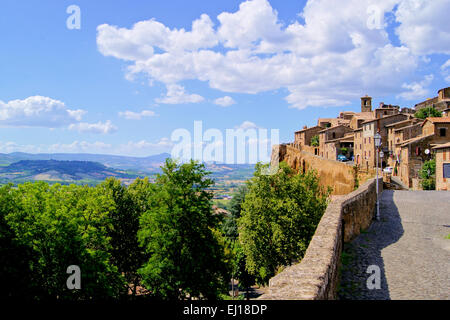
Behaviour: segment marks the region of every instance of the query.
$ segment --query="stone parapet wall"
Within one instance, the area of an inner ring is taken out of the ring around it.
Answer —
[[[351,241],[370,225],[375,213],[376,195],[376,179],[371,179],[355,191],[345,196],[336,197],[328,206],[321,220],[301,262],[287,267],[269,281],[268,293],[263,295],[258,299],[267,300],[326,300],[335,299],[339,277],[338,270],[342,251],[343,243]],[[381,193],[383,187],[382,178],[379,178],[379,189]]]

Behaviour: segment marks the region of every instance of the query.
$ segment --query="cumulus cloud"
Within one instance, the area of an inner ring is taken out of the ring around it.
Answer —
[[[227,107],[232,105],[236,103],[234,99],[229,96],[225,96],[214,100],[214,104],[224,107]]]
[[[256,124],[250,121],[244,121],[244,122],[235,128],[240,129],[246,130],[249,129],[256,129],[259,127]]]
[[[429,91],[426,87],[430,85],[434,78],[435,77],[431,74],[426,76],[423,80],[419,82],[405,83],[401,87],[408,90],[403,92],[398,95],[398,96],[406,100],[415,100],[423,98],[429,93]]]
[[[169,84],[165,87],[167,87],[167,92],[165,97],[156,99],[156,103],[169,104],[179,104],[194,103],[198,103],[204,101],[204,99],[202,96],[195,94],[189,94],[185,92],[185,88],[183,86],[175,84]]]
[[[401,0],[396,13],[396,20],[401,25],[395,30],[401,42],[408,46],[415,54],[428,54],[437,53],[450,54],[450,21],[448,14],[450,11],[450,1],[446,0],[438,1],[408,0]]]
[[[449,58],[441,67],[441,72],[447,83],[450,83],[450,60]]]
[[[129,29],[105,24],[98,27],[97,43],[100,52],[106,56],[111,56],[128,61],[127,77],[137,74],[147,75],[150,81],[159,81],[167,85],[167,96],[159,99],[160,103],[181,103],[202,101],[202,97],[185,93],[179,81],[196,80],[207,82],[211,88],[226,92],[246,93],[253,94],[283,88],[289,90],[285,100],[293,107],[300,109],[310,106],[336,106],[348,104],[363,93],[395,95],[407,89],[405,84],[423,59],[418,55],[433,53],[449,53],[449,20],[446,16],[449,1],[389,0],[355,0],[341,1],[338,6],[335,0],[309,0],[300,14],[304,22],[295,21],[287,24],[280,20],[277,13],[267,0],[248,0],[241,3],[237,12],[223,12],[217,16],[218,26],[214,25],[206,14],[193,22],[191,32],[180,29],[171,29],[153,19],[139,22]],[[386,13],[392,14],[398,22],[397,33],[402,44],[398,46],[392,44],[385,29],[385,22],[378,28],[368,28],[372,12],[369,8],[376,8],[382,22]]]
[[[44,127],[53,128],[62,127],[75,122],[80,121],[82,116],[87,112],[81,109],[72,110],[67,108],[63,102],[46,97],[40,96],[32,96],[22,100],[12,100],[8,102],[4,102],[0,100],[0,126],[17,127]]]
[[[105,134],[112,133],[116,131],[117,131],[117,127],[112,124],[110,120],[105,121],[104,123],[100,121],[96,123],[90,123],[82,122],[74,124],[69,125],[69,130],[75,130],[81,133],[100,133]]]
[[[119,111],[119,116],[129,120],[139,120],[145,117],[151,117],[156,115],[157,114],[153,111],[149,110],[144,110],[140,112],[134,112],[127,110],[128,111],[120,112]]]

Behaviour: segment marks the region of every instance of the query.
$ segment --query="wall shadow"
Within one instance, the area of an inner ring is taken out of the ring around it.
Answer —
[[[341,260],[341,275],[338,291],[338,299],[343,300],[390,300],[389,288],[385,274],[385,265],[381,253],[383,249],[396,242],[401,238],[404,232],[400,215],[394,201],[394,193],[402,191],[388,190],[384,190],[381,196],[380,203],[380,222],[374,219],[368,229],[364,231],[356,238],[351,242],[345,244]],[[380,289],[369,289],[367,286],[367,280],[373,273],[367,273],[368,266],[375,265],[380,268]]]

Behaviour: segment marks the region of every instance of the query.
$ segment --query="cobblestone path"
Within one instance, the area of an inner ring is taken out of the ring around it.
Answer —
[[[338,292],[338,299],[450,299],[450,239],[446,239],[450,233],[450,192],[430,191],[401,191],[385,190],[381,196],[380,205],[380,221],[373,221],[369,229],[362,233],[351,243],[345,245],[342,259],[341,282]],[[380,289],[367,289],[367,280],[374,272],[366,273],[369,265],[377,265],[380,269]]]

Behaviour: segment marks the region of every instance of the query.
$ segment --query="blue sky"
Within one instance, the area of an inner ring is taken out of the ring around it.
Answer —
[[[360,0],[336,1],[329,0],[303,1],[284,0],[214,1],[147,1],[141,0],[115,1],[38,1],[2,0],[0,7],[0,152],[86,152],[145,156],[172,150],[171,133],[178,127],[193,131],[194,120],[202,120],[204,129],[215,128],[224,131],[229,128],[254,127],[280,130],[280,140],[286,142],[293,139],[293,132],[305,125],[314,125],[318,117],[335,117],[342,110],[358,111],[360,95],[372,95],[376,106],[380,101],[407,107],[437,94],[437,90],[450,85],[450,23],[446,15],[450,10],[450,1],[385,0],[381,1]],[[66,21],[70,15],[65,10],[71,5],[77,5],[81,12],[81,29],[67,29]]]

